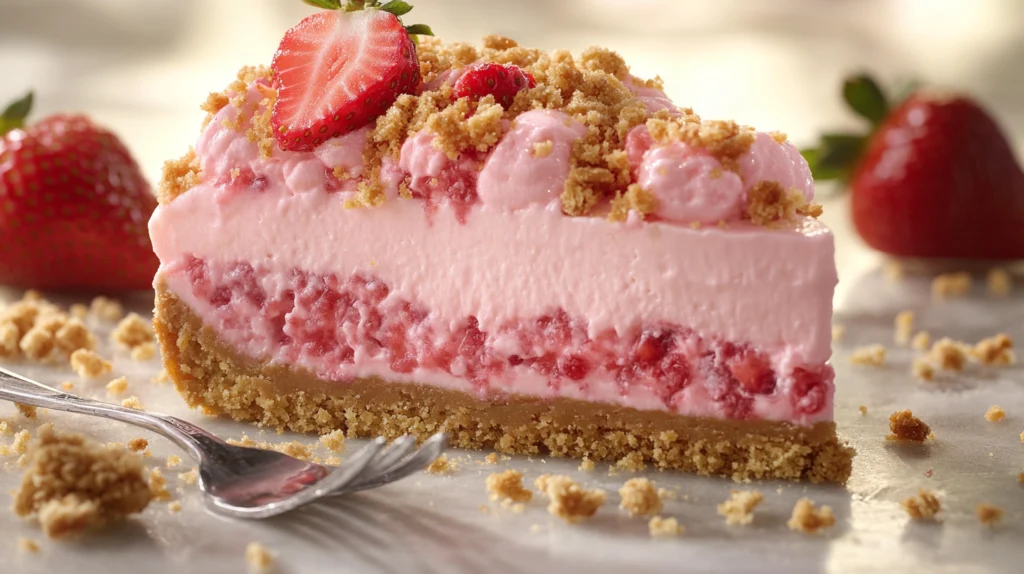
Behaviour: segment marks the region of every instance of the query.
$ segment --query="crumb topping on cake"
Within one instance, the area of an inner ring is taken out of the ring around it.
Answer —
[[[790,221],[799,215],[817,218],[823,213],[822,208],[819,204],[809,203],[801,192],[794,189],[786,190],[776,181],[763,181],[755,184],[749,189],[749,203],[747,207],[746,216],[752,223],[762,226],[772,226],[784,221]]]

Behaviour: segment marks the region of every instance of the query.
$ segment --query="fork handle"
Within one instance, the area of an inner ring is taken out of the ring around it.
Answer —
[[[198,461],[202,459],[200,446],[195,443],[212,443],[225,444],[220,439],[196,426],[174,417],[124,407],[82,397],[56,389],[32,380],[0,367],[0,398],[26,405],[68,412],[112,419],[148,429],[164,436],[185,450]]]

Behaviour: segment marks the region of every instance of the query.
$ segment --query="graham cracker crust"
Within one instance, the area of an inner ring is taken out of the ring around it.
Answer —
[[[646,462],[659,468],[729,477],[738,480],[770,478],[845,483],[850,474],[855,450],[839,442],[833,422],[822,422],[809,427],[766,421],[731,421],[681,416],[667,412],[649,411],[569,399],[548,400],[512,395],[483,400],[458,391],[367,377],[344,383],[325,381],[299,368],[267,364],[238,354],[226,344],[184,303],[160,284],[157,288],[154,327],[162,348],[165,369],[188,404],[211,414],[224,414],[234,419],[291,431],[326,433],[340,428],[348,437],[397,437],[409,433],[421,439],[444,429],[450,434],[452,446],[470,449],[491,449],[510,454],[563,456],[601,461],[628,461],[633,467]]]

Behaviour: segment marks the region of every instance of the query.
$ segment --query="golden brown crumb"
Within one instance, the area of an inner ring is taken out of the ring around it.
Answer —
[[[532,498],[533,492],[523,486],[522,482],[523,474],[519,471],[510,469],[499,473],[493,473],[488,476],[485,481],[485,485],[492,501],[507,500],[514,502],[529,502]]]
[[[815,533],[832,526],[835,522],[835,518],[831,508],[824,505],[816,509],[813,501],[805,497],[798,500],[793,509],[791,517],[786,525],[792,530],[807,533]]]
[[[55,342],[58,348],[66,353],[71,353],[81,349],[92,350],[96,348],[97,342],[96,338],[81,319],[73,317],[66,320],[55,333]]]
[[[543,158],[549,156],[553,148],[553,143],[550,139],[545,141],[538,141],[533,144],[532,153],[533,157],[538,158]]]
[[[832,342],[840,342],[843,340],[845,333],[845,326],[837,324],[832,326]]]
[[[15,357],[20,351],[20,332],[17,324],[9,320],[2,320],[0,323],[0,357]]]
[[[753,511],[764,499],[763,495],[757,490],[750,491],[732,491],[731,498],[718,505],[717,512],[720,516],[725,516],[727,525],[747,525],[751,523],[753,519]]]
[[[182,508],[180,501],[170,501],[168,504],[168,511],[174,513],[180,512]]]
[[[94,378],[112,371],[112,364],[95,352],[90,350],[80,349],[72,353],[69,360],[73,370],[83,379]]]
[[[631,211],[644,215],[651,213],[656,209],[656,200],[654,196],[642,188],[637,184],[630,184],[627,188],[625,193],[618,193],[611,203],[611,208],[608,218],[612,221],[625,221],[628,217]]]
[[[976,508],[976,514],[980,522],[983,524],[991,526],[997,525],[1002,520],[1003,514],[1003,510],[999,507],[985,503],[981,503]]]
[[[93,315],[105,321],[114,322],[121,320],[124,315],[123,307],[119,301],[102,296],[97,296],[90,302],[90,310]]]
[[[250,567],[259,570],[265,570],[270,568],[274,561],[274,557],[268,549],[258,542],[252,542],[247,545],[245,552],[245,557],[246,561]]]
[[[942,338],[934,343],[929,354],[930,360],[937,364],[941,369],[946,370],[961,371],[966,363],[968,354],[970,347],[960,342],[947,338]]]
[[[179,480],[180,480],[187,485],[194,485],[197,483],[198,475],[198,469],[193,469],[184,473],[179,473],[178,476]]]
[[[1003,366],[1015,363],[1015,356],[1012,349],[1013,345],[1012,339],[1004,333],[999,334],[979,341],[970,351],[971,356],[980,362],[985,365],[998,366]]]
[[[673,517],[665,518],[658,516],[653,516],[648,523],[648,529],[651,537],[662,538],[679,536],[683,534],[685,530],[683,526],[679,524],[677,519]]]
[[[911,341],[911,347],[916,350],[921,351],[927,351],[931,344],[930,334],[926,331],[918,331],[913,337]]]
[[[914,312],[906,310],[897,314],[894,321],[895,330],[894,335],[894,342],[898,345],[905,346],[909,343],[914,324]]]
[[[65,381],[60,384],[61,389],[67,391],[71,391],[74,387],[74,383],[69,381]]]
[[[23,537],[19,537],[17,543],[18,548],[20,552],[27,553],[37,553],[41,550],[38,544],[35,540],[29,538]]]
[[[606,493],[600,489],[584,489],[569,477],[562,475],[545,475],[536,478],[535,487],[549,499],[548,512],[570,523],[575,523],[594,515],[606,500]]]
[[[115,342],[124,347],[131,349],[142,344],[154,342],[154,334],[151,325],[139,315],[135,313],[129,313],[125,318],[120,321],[116,327],[112,335]]]
[[[858,410],[862,416],[866,416],[868,413],[868,408],[864,405],[859,405]]]
[[[644,470],[647,466],[641,453],[635,451],[629,453],[620,459],[611,467],[610,471],[640,472]]]
[[[496,465],[499,459],[497,453],[490,453],[484,457],[483,464],[492,465]]]
[[[1002,268],[992,268],[987,275],[987,285],[988,293],[995,297],[1004,297],[1010,294],[1013,288],[1013,278],[1007,270]]]
[[[917,357],[913,360],[912,367],[912,374],[917,378],[922,380],[929,381],[934,378],[934,368],[927,358],[928,357]]]
[[[331,452],[338,453],[344,451],[345,445],[345,436],[342,430],[336,430],[319,437],[319,442]]]
[[[200,163],[193,148],[191,148],[179,159],[166,161],[163,166],[162,178],[157,186],[157,197],[161,203],[166,204],[197,185],[201,182]]]
[[[923,489],[919,489],[918,495],[909,497],[900,503],[903,508],[912,519],[917,520],[933,520],[935,516],[941,509],[941,503],[933,492]]]
[[[76,318],[81,319],[86,319],[88,315],[89,309],[87,306],[81,303],[77,303],[70,305],[69,310],[70,315]]]
[[[31,434],[26,430],[21,430],[14,434],[14,439],[10,447],[12,453],[19,454],[26,454],[28,451],[31,439]]]
[[[991,422],[997,422],[1001,421],[1005,419],[1005,411],[1001,407],[997,405],[993,405],[986,411],[985,415],[985,419]]]
[[[162,501],[170,500],[171,494],[166,487],[167,481],[161,470],[157,468],[150,469],[148,486],[155,500]]]
[[[958,273],[943,274],[936,276],[932,282],[931,289],[933,297],[938,299],[961,296],[968,294],[971,289],[972,279],[969,273],[965,272],[956,272]]]
[[[433,474],[450,474],[458,469],[458,464],[454,461],[450,460],[445,454],[443,454],[436,459],[427,467],[426,472]]]
[[[143,408],[141,403],[137,396],[133,395],[123,400],[121,403],[122,406],[138,410],[142,410]]]
[[[141,457],[125,450],[95,444],[80,435],[57,435],[47,425],[39,429],[38,437],[30,451],[30,467],[23,477],[19,490],[15,494],[15,512],[22,517],[35,515],[49,538],[60,538],[119,520],[128,515],[140,512],[148,505],[153,496],[142,474],[143,467]]]
[[[886,350],[884,346],[876,344],[855,349],[850,357],[850,362],[855,365],[874,366],[881,366],[884,362],[886,354]]]
[[[1024,484],[1024,472],[1021,472],[1018,477],[1018,482]],[[1024,442],[1024,440],[1021,441]]]
[[[167,468],[173,468],[179,465],[182,461],[181,457],[177,455],[169,455],[166,460],[166,464]]]
[[[155,342],[148,342],[137,345],[130,350],[130,355],[133,360],[140,361],[147,361],[153,358],[156,354],[157,348]]]
[[[111,380],[105,387],[109,395],[119,395],[127,392],[128,380],[123,376]]]
[[[803,193],[794,189],[787,191],[778,182],[772,181],[762,181],[753,185],[748,192],[749,200],[746,216],[753,224],[764,226],[769,226],[779,222],[792,220],[798,215],[817,217],[821,215],[821,207],[816,204],[808,205]]]
[[[626,481],[618,491],[621,498],[620,507],[628,512],[630,516],[639,516],[656,514],[662,510],[662,500],[650,480],[646,478],[634,478]]]
[[[15,403],[15,406],[21,415],[29,419],[35,419],[37,416],[37,409],[36,407],[19,403]]]
[[[139,452],[143,451],[147,449],[149,445],[148,441],[144,438],[138,437],[129,441],[128,445],[128,449],[134,452]]]
[[[918,442],[922,442],[931,437],[932,432],[929,426],[918,418],[914,416],[911,410],[908,409],[894,412],[889,418],[891,434],[886,438],[888,440]]]
[[[584,457],[578,466],[578,470],[584,472],[591,472],[595,470],[595,462],[587,457]]]
[[[19,347],[24,355],[31,360],[40,362],[48,360],[53,352],[56,348],[55,335],[51,330],[43,326],[37,325],[28,330],[19,342]]]

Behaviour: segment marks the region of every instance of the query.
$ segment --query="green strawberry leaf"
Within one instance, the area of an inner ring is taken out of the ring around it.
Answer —
[[[29,114],[32,106],[34,95],[30,90],[26,95],[8,105],[0,115],[0,136],[12,130],[21,128],[25,125],[25,121]]]
[[[865,136],[849,134],[824,134],[821,139],[820,147],[801,150],[801,153],[808,163],[815,180],[845,180],[851,175],[866,142]]]
[[[409,4],[401,0],[392,0],[380,6],[381,10],[392,14],[397,17],[399,17],[411,11],[414,8]]]
[[[406,32],[411,36],[421,35],[428,36],[432,36],[434,35],[430,27],[424,24],[413,24],[405,27]]]
[[[843,98],[856,113],[870,121],[873,126],[881,122],[886,116],[889,110],[888,102],[882,89],[876,81],[866,74],[861,74],[847,78],[844,82],[842,90]]]
[[[341,8],[341,0],[301,0],[305,3],[312,6],[328,10],[336,10]]]

